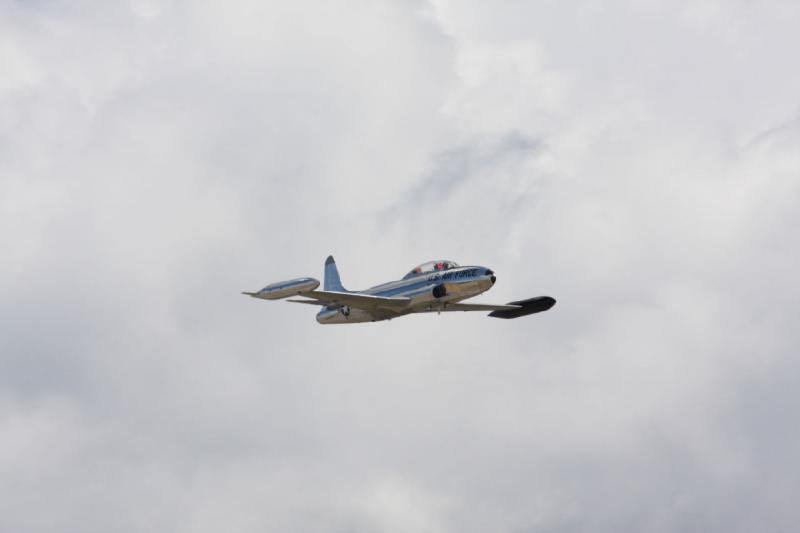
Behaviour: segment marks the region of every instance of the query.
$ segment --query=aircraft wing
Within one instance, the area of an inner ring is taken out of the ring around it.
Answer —
[[[504,305],[459,303],[446,304],[441,311],[492,311],[489,316],[498,318],[511,319],[548,310],[555,305],[556,300],[547,296],[542,296],[524,300],[511,302]]]
[[[440,310],[444,312],[453,311],[511,311],[520,309],[520,306],[512,305],[462,303],[448,303]]]
[[[411,301],[411,298],[401,297],[382,297],[357,293],[350,293],[334,291],[313,291],[302,292],[300,296],[312,299],[310,300],[288,300],[295,303],[306,303],[314,305],[322,305],[326,306],[343,305],[368,311],[373,311],[381,309],[395,311],[402,311],[406,309]]]

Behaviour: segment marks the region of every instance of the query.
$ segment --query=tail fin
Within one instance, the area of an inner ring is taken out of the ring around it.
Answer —
[[[324,277],[324,284],[323,286],[325,291],[348,292],[342,285],[337,267],[334,258],[329,255],[325,262]]]

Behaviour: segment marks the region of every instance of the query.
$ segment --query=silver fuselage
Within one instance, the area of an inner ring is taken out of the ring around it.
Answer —
[[[385,320],[411,313],[438,311],[442,310],[449,304],[473,297],[484,292],[493,286],[496,278],[489,268],[478,266],[461,266],[444,271],[423,273],[403,279],[382,284],[363,291],[353,291],[354,293],[385,297],[401,297],[410,298],[411,302],[407,309],[401,312],[385,310],[378,310],[374,312],[337,305],[323,308],[317,315],[316,320],[322,324],[331,324],[354,323]]]

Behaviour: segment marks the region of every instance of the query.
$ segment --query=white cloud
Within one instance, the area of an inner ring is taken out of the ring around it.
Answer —
[[[798,254],[792,240],[800,178],[795,28],[800,14],[793,4],[618,2],[607,3],[351,2],[321,5],[245,2],[235,4],[160,2],[7,4],[0,10],[0,291],[0,529],[19,531],[236,531],[335,530],[348,531],[725,530],[790,530],[797,521],[796,494],[796,343]],[[492,266],[500,279],[486,301],[550,294],[560,301],[552,311],[526,319],[499,322],[479,315],[414,316],[386,323],[336,328],[319,327],[310,309],[245,300],[238,291],[295,275],[319,276],[325,255],[336,254],[346,287],[359,288],[401,275],[417,262],[440,256]]]

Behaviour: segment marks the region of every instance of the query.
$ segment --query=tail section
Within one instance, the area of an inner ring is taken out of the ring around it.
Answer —
[[[324,284],[323,286],[325,291],[348,292],[342,285],[337,267],[333,257],[329,256],[325,261],[324,274]]]

